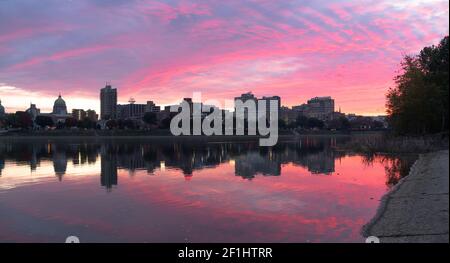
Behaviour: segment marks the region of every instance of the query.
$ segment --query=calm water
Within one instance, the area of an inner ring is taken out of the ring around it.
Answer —
[[[280,144],[272,148],[259,148],[255,142],[227,143],[160,142],[118,141],[86,141],[42,140],[0,141],[0,242],[63,242],[68,235],[76,235],[84,242],[361,242],[360,228],[374,216],[381,196],[407,172],[414,159],[379,156],[368,157],[334,150],[342,142],[334,138],[304,138]]]

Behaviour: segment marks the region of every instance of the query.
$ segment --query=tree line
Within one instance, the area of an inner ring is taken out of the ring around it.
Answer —
[[[405,55],[401,63],[401,73],[394,78],[395,82],[395,87],[388,89],[386,107],[387,105],[388,120],[394,131],[398,134],[413,134],[420,135],[444,132],[448,133],[449,124],[449,37],[445,36],[436,47],[433,45],[422,49],[418,55]]]

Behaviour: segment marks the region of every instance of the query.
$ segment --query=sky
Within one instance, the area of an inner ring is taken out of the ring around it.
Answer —
[[[26,109],[32,101],[43,112],[49,111],[60,92],[69,108],[99,109],[99,90],[108,82],[118,89],[120,103],[126,103],[132,96],[139,104],[151,99],[159,105],[178,103],[182,97],[192,97],[193,92],[202,92],[202,99],[231,99],[250,90],[257,96],[280,95],[284,106],[298,105],[315,96],[333,96],[336,107],[347,113],[374,115],[385,114],[385,95],[389,87],[393,86],[393,77],[399,73],[399,63],[404,55],[417,53],[425,46],[436,44],[449,32],[449,0],[360,0],[356,1],[322,0],[275,1],[271,0],[151,1],[137,0],[0,0],[0,99],[7,112]]]

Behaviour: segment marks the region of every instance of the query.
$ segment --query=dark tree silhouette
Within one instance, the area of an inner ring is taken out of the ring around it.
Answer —
[[[15,114],[16,116],[15,120],[16,122],[14,126],[21,128],[30,128],[33,124],[33,122],[31,116],[26,112],[21,111],[17,111]]]
[[[148,112],[144,114],[143,119],[143,120],[146,124],[155,125],[157,124],[157,117],[155,113],[153,112]]]
[[[40,127],[53,126],[54,124],[53,119],[49,116],[44,116],[40,115],[36,117],[35,121],[36,125],[39,125]]]
[[[77,119],[73,118],[67,118],[65,122],[65,126],[70,128],[71,127],[75,127],[79,124],[78,123]]]
[[[403,73],[395,77],[396,86],[390,89],[387,95],[387,105],[388,119],[391,125],[398,134],[424,134],[448,131],[449,125],[449,49],[449,37],[447,36],[441,40],[438,46],[425,47],[417,56],[405,56],[401,64]]]
[[[109,120],[106,122],[106,126],[108,129],[112,129],[117,127],[118,125],[117,121],[115,120]]]
[[[84,118],[84,119],[78,122],[78,127],[84,129],[92,129],[96,128],[96,122],[92,120],[89,118]]]

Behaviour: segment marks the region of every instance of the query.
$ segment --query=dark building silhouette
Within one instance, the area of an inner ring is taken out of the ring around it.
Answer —
[[[66,115],[68,114],[66,104],[64,100],[61,95],[60,93],[57,99],[56,99],[54,103],[53,108],[52,114],[57,115]]]
[[[103,88],[101,89],[100,94],[100,103],[101,113],[100,111],[101,119],[104,120],[115,119],[117,116],[117,89],[113,88],[110,84],[108,84]]]
[[[101,179],[100,177],[101,186],[105,187],[109,192],[111,190],[113,186],[117,186],[118,182],[117,167],[117,157],[110,147],[106,146],[102,149],[101,156]]]
[[[130,99],[129,104],[121,104],[117,105],[117,118],[120,119],[134,119],[138,120],[142,119],[145,113],[147,106],[146,104],[139,104],[135,103],[134,99]]]
[[[52,157],[55,175],[56,175],[61,182],[62,178],[66,172],[67,166],[67,159],[66,152],[64,148],[64,145],[57,145],[53,144],[51,145],[52,151]]]

